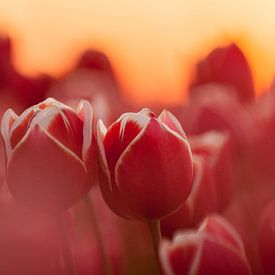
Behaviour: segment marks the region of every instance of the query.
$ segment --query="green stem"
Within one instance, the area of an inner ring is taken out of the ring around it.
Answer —
[[[62,215],[58,215],[54,217],[56,222],[58,233],[59,233],[60,247],[62,258],[62,268],[64,272],[64,275],[76,275],[76,269],[75,267],[71,249],[69,245],[69,241],[67,237],[67,234],[65,225],[64,220]]]
[[[160,221],[161,220],[156,220],[152,221],[148,221],[148,224],[151,236],[153,248],[154,249],[155,261],[156,259],[157,272],[158,274],[162,274],[162,270],[161,265],[159,258],[159,244],[161,240]]]
[[[94,210],[92,199],[87,196],[86,196],[84,200],[86,205],[86,208],[89,212],[89,217],[91,220],[92,225],[94,230],[95,236],[98,242],[99,250],[103,261],[104,273],[107,275],[112,275],[112,272],[109,260],[107,256],[106,252],[102,238],[99,228],[95,211]]]

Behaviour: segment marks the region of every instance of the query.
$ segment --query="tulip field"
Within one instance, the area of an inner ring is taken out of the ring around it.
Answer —
[[[187,98],[176,104],[165,105],[156,102],[144,107],[125,96],[108,57],[102,51],[88,50],[81,55],[73,68],[62,76],[56,77],[44,74],[31,77],[19,72],[12,63],[12,40],[7,37],[0,37],[0,107],[1,123],[0,166],[0,275],[195,275],[275,275],[275,88],[270,82],[270,89],[259,95],[255,87],[252,72],[244,53],[235,43],[213,49],[194,65],[194,75],[189,81]]]

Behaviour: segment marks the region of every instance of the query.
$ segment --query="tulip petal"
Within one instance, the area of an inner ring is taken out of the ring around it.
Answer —
[[[116,123],[112,124],[109,128],[104,138],[104,147],[107,161],[110,172],[112,179],[114,178],[115,167],[119,158],[123,152],[132,141],[148,123],[151,118],[144,114],[143,113],[148,111],[144,108],[141,112],[137,113],[126,113],[121,116]]]
[[[79,103],[77,112],[78,116],[82,119],[83,123],[83,128],[82,132],[83,138],[82,155],[82,159],[88,171],[92,184],[95,184],[97,180],[98,164],[96,154],[96,149],[97,151],[95,140],[95,136],[93,133],[93,111],[91,106],[89,102],[85,100],[83,100]]]
[[[14,122],[10,130],[10,142],[12,149],[17,145],[26,133],[27,130],[29,126],[29,124],[34,115],[37,111],[39,109],[31,108],[33,107],[26,109]]]
[[[189,143],[178,134],[167,126],[153,118],[150,121],[147,125],[133,140],[122,154],[117,162],[115,170],[115,181],[122,196],[127,202],[130,208],[141,217],[148,219],[157,219],[170,213],[178,208],[188,196],[192,185],[192,158]]]
[[[84,165],[79,158],[37,125],[31,128],[20,142],[15,148],[8,163],[7,168],[8,173],[7,178],[10,189],[15,198],[26,205],[37,208],[43,211],[56,213],[64,211],[83,196],[89,187],[89,183]]]
[[[10,141],[10,130],[13,124],[16,120],[18,117],[12,109],[8,109],[4,114],[2,118],[1,125],[1,132],[4,142],[6,150],[7,159],[9,159],[12,149],[12,147]]]
[[[239,253],[244,256],[245,254],[244,249],[241,238],[231,224],[228,223],[225,219],[220,216],[216,215],[211,215],[205,219],[202,225],[200,226],[199,231],[207,232],[209,235],[213,235],[217,241],[221,242],[222,243],[227,243],[233,247]]]
[[[82,159],[82,153],[83,133],[82,135],[83,127],[83,123],[73,110],[67,107],[61,110],[60,107],[54,106],[48,106],[48,107],[39,111],[35,116],[30,123],[30,128],[35,125],[39,125],[42,129],[52,135],[56,139]]]
[[[179,134],[184,138],[187,139],[186,135],[181,125],[174,115],[170,112],[166,110],[163,110],[158,118],[159,120],[165,124],[172,130],[173,130]]]
[[[104,147],[103,140],[106,135],[107,130],[102,120],[99,120],[97,124],[97,139],[99,160],[101,169],[99,169],[100,188],[101,188],[103,196],[105,200],[108,205],[116,214],[125,218],[128,218],[128,214],[129,212],[128,207],[121,195],[113,179],[109,170]]]

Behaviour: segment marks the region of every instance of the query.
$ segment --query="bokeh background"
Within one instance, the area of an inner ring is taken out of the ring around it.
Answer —
[[[274,49],[275,41],[275,2],[271,0],[260,1],[254,0],[237,1],[233,0],[172,0],[168,1],[160,0],[116,0],[77,0],[49,0],[45,1],[29,0],[0,0],[0,32],[8,34],[12,38],[14,54],[13,61],[17,69],[23,73],[34,75],[40,72],[45,72],[56,76],[60,76],[71,68],[81,53],[88,48],[93,48],[101,50],[108,55],[113,65],[124,92],[128,97],[141,104],[147,104],[157,101],[163,103],[176,103],[185,98],[188,81],[192,75],[193,65],[215,47],[234,41],[244,52],[252,69],[256,89],[258,94],[267,89],[272,80],[275,66],[275,53]]]

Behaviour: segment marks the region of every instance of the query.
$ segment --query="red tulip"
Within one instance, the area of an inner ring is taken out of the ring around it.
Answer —
[[[251,137],[248,131],[248,125],[253,123],[250,113],[247,110],[236,98],[231,92],[232,88],[228,86],[213,84],[206,84],[197,87],[193,91],[197,91],[195,95],[193,93],[189,103],[185,108],[183,117],[187,117],[187,119],[183,120],[183,124],[190,135],[199,134],[212,130],[224,131],[229,132],[238,147],[239,150],[245,148]]]
[[[18,201],[41,210],[55,213],[64,211],[83,196],[89,189],[94,178],[97,164],[94,152],[95,146],[92,131],[92,110],[90,104],[84,101],[80,104],[77,112],[55,100],[51,99],[47,100],[26,110],[19,117],[11,110],[6,111],[3,117],[1,129],[5,144],[6,155],[7,180],[11,192]]]
[[[159,219],[176,210],[186,199],[191,189],[192,183],[192,158],[190,148],[183,130],[174,116],[165,110],[158,119],[149,109],[144,109],[138,113],[125,113],[106,130],[103,124],[99,120],[98,129],[98,139],[101,163],[101,179],[100,183],[103,195],[107,203],[112,210],[123,217],[150,220]]]
[[[168,216],[161,221],[161,230],[163,235],[171,237],[174,232],[187,227],[191,227],[195,226],[203,220],[206,215],[216,211],[217,205],[217,197],[215,185],[215,182],[213,178],[213,172],[206,160],[202,157],[194,154],[193,156],[194,162],[194,169],[193,184],[191,192],[189,196],[182,206],[178,210],[172,214]]]
[[[240,49],[236,44],[232,44],[228,46],[223,48],[217,48],[210,53],[205,59],[198,63],[196,70],[196,75],[191,85],[191,93],[193,88],[200,85],[210,83],[217,83],[230,86],[234,88],[238,96],[240,101],[245,103],[251,100],[255,97],[255,93],[253,80],[251,71],[247,61],[243,53]]]
[[[205,275],[219,274],[220,275],[229,275],[233,274],[240,275],[251,274],[250,268],[247,262],[242,242],[239,236],[232,226],[224,219],[220,216],[209,216],[203,223],[197,231],[181,232],[174,237],[173,241],[163,240],[160,246],[160,258],[165,274],[170,275],[198,274]]]

